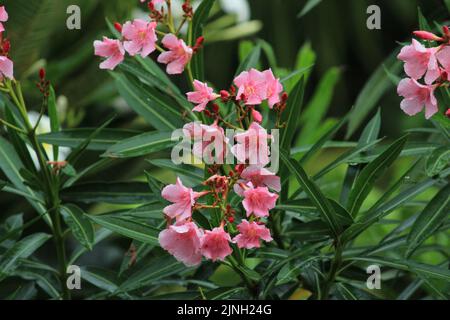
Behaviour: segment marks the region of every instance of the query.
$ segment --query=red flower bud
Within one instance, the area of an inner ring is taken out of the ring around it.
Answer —
[[[449,118],[450,120],[450,108],[448,108],[445,114],[447,118]]]
[[[46,72],[44,68],[41,68],[39,71],[39,76],[41,80],[44,80],[46,75]]]
[[[221,90],[220,92],[221,98],[223,102],[227,102],[230,96],[229,92],[225,90]]]
[[[7,39],[5,39],[2,44],[2,48],[3,52],[5,55],[9,53],[10,49],[10,41]]]
[[[447,26],[443,26],[442,29],[444,36],[448,39],[450,39],[450,31],[448,27]]]
[[[441,37],[438,37],[438,36],[430,32],[426,31],[414,31],[413,34],[417,37],[424,40],[433,41],[441,41],[445,40]]]
[[[201,48],[204,41],[204,37],[203,36],[199,36],[201,37],[198,37],[195,44],[192,49],[193,49],[194,52],[196,52]]]
[[[241,174],[244,169],[244,164],[239,164],[235,166],[235,171],[240,174]]]
[[[207,117],[211,117],[212,115],[210,111],[205,109],[203,112]]]
[[[120,34],[122,31],[122,25],[120,23],[116,22],[114,23],[114,27]]]
[[[219,111],[219,105],[215,103],[214,102],[211,106],[213,112],[217,114]]]
[[[232,216],[228,217],[228,221],[231,223],[233,223],[235,219],[233,218],[235,217]]]
[[[233,171],[229,171],[229,176],[232,177],[234,176],[234,172]]]

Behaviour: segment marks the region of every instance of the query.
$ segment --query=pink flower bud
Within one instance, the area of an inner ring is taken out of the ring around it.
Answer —
[[[441,37],[438,37],[438,36],[430,32],[426,31],[414,31],[413,34],[417,37],[424,40],[433,41],[441,41],[445,40]]]

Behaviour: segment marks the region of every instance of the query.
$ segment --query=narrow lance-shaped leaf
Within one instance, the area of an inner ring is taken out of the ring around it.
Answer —
[[[444,146],[442,147],[436,148],[429,156],[427,159],[426,166],[426,172],[428,176],[432,177],[438,174],[447,167],[449,166],[450,162],[450,150],[448,146]]]
[[[261,52],[261,47],[258,43],[253,49],[241,63],[236,71],[235,76],[239,75],[241,72],[249,70],[251,68],[255,68],[259,61]]]
[[[406,142],[408,136],[403,136],[390,145],[385,152],[384,152],[378,157],[364,168],[358,176],[349,197],[348,206],[349,212],[354,216],[356,215],[366,198],[372,189],[376,180],[387,170],[398,157]]]
[[[0,263],[0,281],[7,277],[18,265],[20,259],[29,257],[32,254],[48,240],[52,236],[44,233],[36,233],[28,236],[15,244],[8,250],[3,254]]]
[[[61,131],[48,133],[39,135],[38,138],[40,142],[64,147],[75,148],[81,144],[93,134],[96,129],[92,128],[82,128],[80,129],[69,129]],[[141,131],[120,129],[109,129],[109,128],[97,133],[95,137],[91,138],[90,142],[86,147],[87,150],[104,151],[120,141],[134,137],[142,133]]]
[[[280,143],[280,147],[284,149],[289,149],[291,145],[297,126],[299,119],[302,107],[305,87],[305,81],[303,76],[297,83],[290,94],[287,103],[286,109],[283,114],[282,119],[285,123],[285,127],[281,131]]]
[[[194,42],[203,34],[203,27],[208,17],[215,0],[204,0],[195,11],[192,21],[192,42]],[[204,66],[203,51],[202,49],[194,55],[191,62],[192,71],[194,79],[196,79],[200,81],[204,81]],[[194,46],[194,43],[190,44]]]
[[[287,155],[286,151],[281,151],[280,154],[281,157],[288,170],[294,175],[303,189],[319,211],[322,217],[332,231],[336,237],[341,233],[342,229],[338,221],[336,212],[332,205],[314,182],[310,180],[303,168]]]
[[[411,256],[414,251],[441,226],[445,219],[447,219],[450,213],[450,184],[447,184],[444,188],[440,190],[436,196],[428,203],[416,220],[413,225],[411,231],[408,236],[408,247],[406,251],[406,255],[407,257]]]
[[[158,238],[159,230],[152,226],[148,224],[136,221],[136,219],[132,218],[119,217],[111,215],[87,215],[87,217],[96,223],[110,230],[118,233],[122,235],[142,242],[154,244],[158,244]]]
[[[346,138],[348,138],[354,133],[364,120],[366,116],[375,106],[388,89],[392,87],[392,83],[385,71],[385,68],[389,69],[393,75],[401,72],[401,62],[397,58],[398,50],[395,50],[378,68],[365,85],[358,97],[352,110],[347,131]]]
[[[90,220],[86,217],[84,212],[81,209],[74,205],[68,204],[61,208],[61,212],[67,225],[68,225],[72,232],[72,234],[80,243],[82,245],[89,250],[92,250],[94,241],[94,229],[92,224]]]
[[[127,204],[146,203],[156,200],[155,196],[151,193],[147,184],[142,182],[96,182],[92,183],[85,183],[76,185],[63,189],[60,196],[66,201],[90,203],[99,202],[122,204]]]
[[[112,157],[125,158],[141,156],[146,155],[169,148],[176,144],[176,141],[172,140],[172,132],[147,132],[121,141],[115,144],[108,149],[103,156]]]
[[[50,86],[50,94],[48,98],[48,115],[49,113],[51,131],[54,132],[58,132],[60,129],[59,117],[58,116],[56,101],[56,97],[55,92],[52,86]],[[58,146],[53,146],[53,159],[57,160],[58,158],[59,149]]]

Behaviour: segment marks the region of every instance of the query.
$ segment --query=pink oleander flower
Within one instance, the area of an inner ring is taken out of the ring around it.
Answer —
[[[157,23],[153,21],[152,22],[148,22],[141,19],[136,19],[132,22],[128,21],[123,25],[122,30],[122,34],[125,39],[123,46],[128,53],[132,56],[139,54],[143,57],[146,57],[155,50],[155,45],[157,38],[155,30]]]
[[[173,203],[173,204],[165,207],[163,211],[167,216],[173,219],[174,218],[178,221],[182,221],[187,219],[191,217],[192,212],[192,208],[195,203],[196,199],[202,194],[200,193],[194,192],[192,188],[188,188],[184,186],[181,180],[177,178],[176,184],[172,184],[164,187],[161,194],[163,198]]]
[[[283,90],[283,87],[280,82],[279,79],[275,78],[271,69],[269,69],[263,72],[266,82],[267,89],[266,96],[268,100],[269,107],[272,109],[275,104],[280,102],[280,94]]]
[[[257,123],[253,122],[249,127],[247,131],[235,135],[236,144],[231,148],[231,152],[235,155],[239,162],[244,163],[249,158],[249,164],[254,165],[258,165],[263,166],[270,162],[269,155],[269,151],[268,140],[272,139],[271,135],[267,134],[267,131]]]
[[[223,261],[226,257],[232,253],[232,250],[229,244],[231,242],[231,238],[229,234],[224,231],[223,227],[217,227],[210,231],[206,230],[201,240],[201,251],[204,256],[209,259],[213,261],[219,260]]]
[[[263,100],[267,99],[267,91],[266,76],[261,72],[253,68],[248,71],[244,71],[237,76],[234,80],[235,85],[238,87],[237,100],[241,100],[243,95],[245,100],[245,105],[256,105],[261,104]]]
[[[0,32],[6,31],[3,25],[3,21],[4,22],[8,21],[8,14],[5,8],[5,6],[0,6]]]
[[[184,135],[189,138],[194,140],[192,151],[194,155],[210,164],[215,160],[215,163],[223,163],[227,150],[227,146],[228,140],[225,135],[224,129],[217,124],[217,121],[211,125],[205,125],[198,122],[192,122],[184,125],[183,130]]]
[[[261,225],[255,222],[248,222],[247,220],[243,219],[241,223],[237,227],[240,233],[232,239],[234,243],[236,243],[239,248],[247,248],[245,249],[259,248],[261,239],[267,242],[269,242],[273,240],[270,234],[270,230],[263,225]]]
[[[413,44],[403,47],[397,58],[405,62],[404,67],[405,73],[411,78],[417,80],[421,79],[425,74],[425,80],[426,84],[432,84],[440,75],[440,71],[438,63],[436,56],[437,48],[426,48],[418,41],[413,38],[412,43]]]
[[[100,64],[100,69],[107,69],[112,70],[119,64],[124,60],[125,51],[123,45],[119,40],[112,39],[106,38],[108,37],[103,37],[103,41],[98,40],[94,41],[95,55],[102,57],[107,59]]]
[[[444,46],[446,47],[442,47],[442,49],[437,52],[436,56],[438,60],[446,72],[447,74],[447,80],[450,80],[450,46]]]
[[[411,116],[416,114],[420,112],[425,106],[425,116],[427,120],[437,112],[438,112],[437,101],[434,95],[434,87],[430,85],[423,85],[419,83],[413,79],[407,78],[400,81],[397,90],[398,94],[404,98],[401,103],[401,109],[407,114]]]
[[[270,192],[267,187],[253,187],[250,182],[247,189],[243,192],[244,198],[242,203],[248,218],[252,213],[259,217],[264,217],[269,215],[269,211],[275,207],[276,202],[278,198],[278,195]]]
[[[194,266],[201,263],[202,256],[200,248],[201,244],[201,238],[203,234],[202,230],[198,228],[196,224],[192,222],[187,222],[183,223],[179,223],[170,226],[159,234],[159,242],[162,248],[164,249],[174,256],[178,261],[182,262],[187,266]]]
[[[157,61],[160,63],[168,64],[166,70],[168,74],[181,74],[186,66],[192,58],[193,50],[188,46],[185,43],[182,39],[178,39],[175,35],[171,34],[166,34],[162,40],[162,43],[169,51],[164,52],[159,55]]]
[[[187,93],[187,97],[190,102],[197,104],[191,111],[201,112],[207,107],[208,102],[212,101],[221,96],[214,93],[212,88],[208,87],[208,85],[197,80],[194,80],[193,85],[195,91]]]
[[[13,63],[8,57],[4,56],[0,56],[0,80],[3,80],[4,77],[11,79],[13,79]]]
[[[260,166],[252,165],[244,169],[241,174],[242,179],[238,180],[234,186],[234,190],[238,195],[243,196],[245,190],[241,187],[241,183],[248,184],[246,183],[251,182],[254,187],[267,187],[277,192],[281,191],[281,185],[280,178],[273,173],[267,169]]]

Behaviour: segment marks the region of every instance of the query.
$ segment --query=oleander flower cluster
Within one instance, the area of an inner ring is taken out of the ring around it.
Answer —
[[[8,21],[8,14],[4,6],[0,6],[0,82],[5,78],[10,79],[14,79],[13,72],[13,62],[9,57],[10,45],[10,41],[6,38],[5,33],[6,29],[5,28],[4,23]]]
[[[271,210],[275,207],[281,187],[280,177],[265,167],[270,162],[268,142],[272,137],[262,125],[263,117],[258,108],[268,108],[279,114],[284,110],[287,97],[280,82],[270,70],[261,71],[251,69],[238,75],[229,90],[221,90],[219,95],[206,83],[194,80],[193,85],[194,91],[187,93],[187,99],[194,104],[193,111],[203,113],[206,119],[211,119],[212,124],[193,122],[186,124],[183,129],[185,135],[194,140],[193,155],[207,160],[215,156],[223,160],[230,151],[238,163],[227,172],[222,162],[208,166],[209,177],[203,182],[204,190],[197,192],[183,185],[182,179],[178,178],[176,184],[166,186],[162,191],[162,197],[171,203],[164,210],[168,227],[159,234],[160,245],[177,259],[189,266],[200,264],[202,257],[214,261],[223,260],[233,252],[233,245],[240,249],[260,248],[262,242],[272,242],[272,236],[266,222]],[[229,139],[224,136],[224,128],[237,127],[221,117],[219,102],[222,102],[222,106],[233,105],[236,111],[238,133],[234,135],[235,144],[231,146]],[[193,218],[193,212],[204,210],[215,210],[219,212],[220,222],[210,230],[201,229]],[[231,192],[240,198],[242,203],[232,207],[230,199]],[[212,144],[219,147],[208,150]],[[209,151],[216,150],[214,155]]]
[[[185,18],[179,27],[175,27],[171,17],[161,5],[166,2],[162,0],[147,1],[149,11],[149,20],[139,19],[135,19],[132,21],[126,21],[123,25],[117,22],[113,25],[120,34],[120,39],[112,39],[104,36],[102,40],[94,40],[95,55],[105,59],[100,65],[100,69],[105,69],[114,70],[118,65],[124,61],[126,54],[132,57],[138,55],[144,58],[156,51],[160,53],[157,58],[158,62],[167,65],[166,70],[168,74],[181,74],[191,59],[193,55],[202,45],[203,37],[198,38],[193,46],[188,46],[184,40],[179,37],[179,32],[187,19],[192,19],[193,11],[189,0],[185,1],[182,6]],[[168,31],[166,32],[158,30],[159,27],[164,28]],[[161,46],[157,44],[160,41]],[[147,2],[142,0],[142,3]]]
[[[157,61],[166,65],[166,72],[171,75],[187,72],[192,91],[186,93],[187,100],[194,105],[192,111],[201,114],[202,121],[186,123],[182,130],[184,136],[193,144],[192,155],[204,161],[208,174],[199,192],[189,187],[178,177],[175,184],[168,185],[162,191],[161,196],[170,203],[163,210],[168,225],[159,235],[160,246],[188,266],[198,265],[203,258],[222,261],[233,252],[233,248],[244,249],[260,248],[262,242],[272,242],[271,232],[266,225],[271,210],[275,207],[281,187],[280,178],[267,167],[271,161],[269,143],[275,139],[262,125],[264,119],[261,110],[265,107],[276,114],[275,128],[282,128],[281,115],[286,106],[287,96],[280,81],[270,69],[260,71],[252,68],[237,75],[229,89],[217,92],[207,83],[193,78],[190,68],[191,57],[203,45],[203,36],[197,39],[191,48],[179,35],[182,25],[174,26],[170,16],[171,2],[153,0],[147,1],[150,20],[137,19],[120,24],[116,23],[115,28],[121,35],[120,39],[105,38],[94,42],[95,54],[105,59],[99,66],[105,69],[113,69],[124,60],[125,55],[146,57],[158,50]],[[200,227],[194,218],[196,212],[209,218],[210,228]],[[193,10],[188,0],[181,5],[187,21],[193,17]],[[234,108],[235,119],[224,119],[221,115],[221,108]],[[238,132],[230,139],[225,133],[226,128]],[[237,205],[231,202],[232,195],[240,199]],[[231,165],[224,160],[231,155],[233,160]],[[162,47],[158,45],[160,35]]]
[[[414,38],[411,44],[403,47],[397,58],[404,62],[404,71],[408,77],[400,81],[397,88],[398,94],[404,98],[401,103],[401,109],[407,114],[412,116],[420,112],[425,108],[425,118],[429,119],[439,111],[438,104],[436,97],[436,90],[440,87],[448,87],[450,83],[450,32],[448,27],[443,26],[443,36],[438,36],[430,32],[424,31],[415,31],[414,35],[418,38],[425,41],[425,45]],[[447,110],[447,116],[450,114]]]

